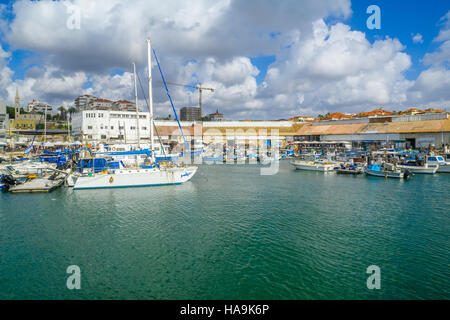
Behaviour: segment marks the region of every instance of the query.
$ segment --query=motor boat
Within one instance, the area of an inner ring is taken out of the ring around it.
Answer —
[[[382,167],[379,163],[375,163],[373,164],[369,164],[365,169],[366,176],[367,175],[388,178],[395,178],[400,179],[407,178],[410,176],[410,172],[408,171],[403,172],[401,169],[397,169],[395,165],[384,164]]]
[[[322,172],[329,172],[334,170],[335,165],[330,163],[324,162],[319,162],[311,160],[295,160],[290,162],[297,170],[319,171]]]
[[[429,167],[438,167],[437,172],[440,173],[450,173],[450,163],[449,161],[445,161],[443,156],[431,156],[427,157],[427,163]]]

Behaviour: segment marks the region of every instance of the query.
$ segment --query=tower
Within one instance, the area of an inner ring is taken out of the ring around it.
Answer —
[[[19,118],[20,114],[20,99],[18,91],[18,87],[16,90],[15,103],[15,119],[17,120]]]

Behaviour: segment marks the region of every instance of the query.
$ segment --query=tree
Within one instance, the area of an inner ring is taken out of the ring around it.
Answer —
[[[71,118],[72,118],[72,114],[77,112],[77,109],[73,107],[70,107],[68,110],[70,117]]]
[[[67,119],[67,110],[63,107],[65,106],[62,106],[58,108],[58,110],[60,114],[60,120],[66,121]]]
[[[15,109],[16,108],[7,106],[6,108],[7,110],[8,116],[9,114],[9,119],[15,119]]]

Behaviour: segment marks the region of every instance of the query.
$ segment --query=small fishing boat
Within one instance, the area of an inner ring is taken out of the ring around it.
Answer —
[[[41,171],[46,172],[50,172],[56,168],[56,164],[26,160],[27,161],[15,163],[7,163],[0,165],[0,171],[1,171],[9,175],[11,175],[15,178],[17,178],[29,175],[34,175]]]
[[[381,177],[388,178],[395,178],[399,179],[408,178],[410,174],[410,171],[402,172],[402,170],[398,169],[393,166],[387,166],[385,165],[382,167],[377,163],[373,164],[369,164],[365,170],[366,175]]]
[[[428,166],[431,167],[438,167],[437,172],[440,173],[450,173],[450,162],[446,161],[445,161],[443,156],[429,156],[427,159]]]
[[[323,172],[330,172],[334,170],[334,164],[323,162],[325,163],[315,162],[317,161],[299,160],[289,162],[298,170],[318,171]]]
[[[403,163],[396,166],[399,168],[403,171],[408,170],[412,173],[417,174],[434,174],[438,171],[438,166],[429,166],[427,162],[426,164],[426,159],[424,156],[420,155],[414,155],[409,158],[405,159]]]
[[[424,166],[415,165],[406,164],[402,165],[397,165],[397,167],[403,171],[408,170],[412,173],[417,174],[435,174],[437,171],[439,167],[437,166],[430,166],[427,164],[422,165]]]
[[[353,164],[347,165],[341,164],[336,170],[337,173],[340,174],[349,174],[356,175],[364,173],[364,168]]]

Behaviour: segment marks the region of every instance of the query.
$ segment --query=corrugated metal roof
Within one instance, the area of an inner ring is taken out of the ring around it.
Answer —
[[[359,130],[367,125],[366,123],[356,123],[358,124],[328,125],[306,125],[297,131],[296,135],[331,135],[356,134]]]
[[[204,136],[215,136],[219,134],[223,135],[227,135],[227,130],[232,131],[237,135],[255,136],[266,132],[267,135],[271,135],[277,129],[280,136],[323,135],[346,135],[379,133],[383,134],[390,133],[407,133],[446,132],[450,132],[450,118],[443,120],[433,120],[411,121],[397,122],[375,123],[332,124],[320,125],[313,125],[309,123],[305,124],[292,124],[292,126],[276,127],[239,127],[235,126],[225,127],[202,127],[201,130]],[[157,126],[160,135],[175,135],[180,134],[178,126]],[[183,132],[187,135],[194,135],[194,127],[190,126],[183,127]]]
[[[318,125],[314,126],[310,125],[304,125],[301,129],[297,130],[296,135],[343,135],[377,133],[417,133],[450,131],[450,118],[443,120],[426,120],[418,121],[396,122],[374,123],[335,125]]]

